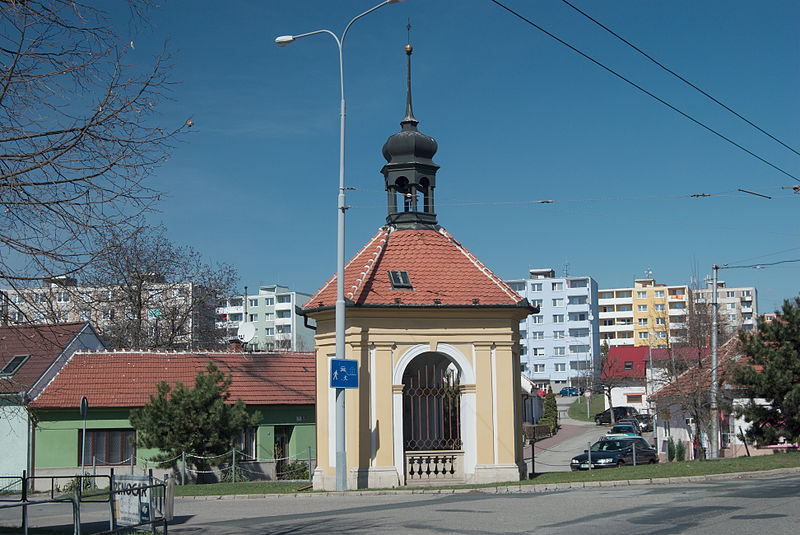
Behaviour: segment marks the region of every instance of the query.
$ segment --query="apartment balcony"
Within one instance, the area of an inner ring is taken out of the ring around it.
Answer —
[[[293,317],[287,317],[283,318],[279,317],[275,317],[274,320],[274,324],[277,325],[288,325],[292,324]]]
[[[741,312],[744,313],[753,313],[753,309],[752,306],[746,306],[743,304],[742,303]]]
[[[678,295],[674,294],[668,294],[668,297],[669,301],[686,301],[687,299],[687,295],[685,294]]]
[[[241,322],[237,321],[217,321],[214,326],[218,329],[236,329],[240,326]]]
[[[672,316],[686,316],[687,314],[687,310],[685,309],[669,309],[669,315]]]
[[[633,311],[617,311],[613,312],[599,312],[599,318],[602,319],[628,318],[633,319],[634,315],[633,316]]]
[[[626,298],[611,298],[601,299],[603,298],[598,299],[598,303],[600,306],[607,305],[630,304],[632,304],[633,300],[631,296]]]

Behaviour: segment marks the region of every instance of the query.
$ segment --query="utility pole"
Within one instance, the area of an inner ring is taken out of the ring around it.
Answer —
[[[710,406],[711,418],[709,431],[710,439],[710,459],[718,459],[719,427],[719,417],[717,404],[718,390],[718,377],[717,373],[718,361],[718,338],[717,334],[718,324],[718,272],[719,266],[714,264],[712,268],[713,275],[712,280],[712,322],[711,345],[711,371]]]

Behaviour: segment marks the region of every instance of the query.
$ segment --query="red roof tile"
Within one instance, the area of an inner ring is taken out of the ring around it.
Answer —
[[[448,233],[443,229],[398,229],[384,227],[366,244],[346,266],[344,279],[345,297],[359,306],[391,305],[396,306],[518,306],[523,299]],[[336,300],[336,274],[303,305],[306,310],[333,307]],[[390,270],[407,271],[413,289],[393,289],[388,274]]]
[[[78,407],[82,396],[87,396],[90,407],[138,407],[148,403],[150,394],[155,394],[158,382],[166,381],[171,385],[178,381],[188,386],[194,386],[194,377],[212,361],[223,372],[232,375],[230,403],[240,398],[248,405],[315,404],[315,358],[313,353],[203,353],[181,352],[170,353],[115,351],[111,352],[77,352],[55,378],[31,404],[35,408],[67,408]]]
[[[0,393],[15,393],[27,391],[36,382],[79,332],[87,325],[84,321],[80,323],[67,323],[48,325],[17,325],[0,327],[0,370],[17,355],[30,355],[19,370],[11,376],[0,376]]]

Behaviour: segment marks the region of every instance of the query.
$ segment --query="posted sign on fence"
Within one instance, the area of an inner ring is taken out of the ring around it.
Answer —
[[[145,487],[150,484],[149,477],[144,475],[114,475],[114,490],[119,492],[115,494],[115,512],[118,526],[129,526],[151,521],[151,489]]]

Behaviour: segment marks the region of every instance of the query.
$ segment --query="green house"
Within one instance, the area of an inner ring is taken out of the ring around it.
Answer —
[[[218,353],[122,351],[76,352],[61,371],[29,406],[35,417],[34,446],[34,469],[36,475],[69,475],[83,470],[103,474],[113,469],[142,473],[153,466],[152,457],[159,452],[137,447],[136,432],[129,420],[131,410],[145,405],[156,392],[158,383],[164,381],[172,385],[178,382],[190,387],[199,372],[205,370],[210,362],[231,376],[230,403],[241,398],[250,412],[258,411],[261,416],[259,424],[246,430],[235,444],[237,465],[251,479],[273,479],[287,476],[285,467],[293,462],[316,462],[315,394],[315,354],[297,352],[263,353],[222,352]],[[79,406],[84,396],[87,400],[85,448],[83,444],[83,420]],[[193,452],[185,452],[189,467],[186,474],[193,481],[197,474],[191,470]]]

